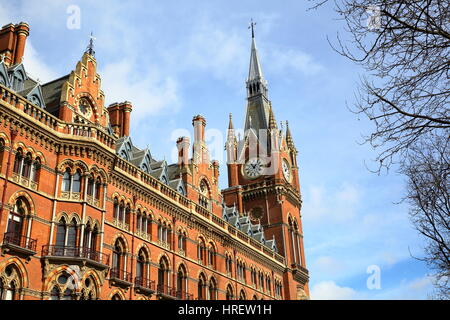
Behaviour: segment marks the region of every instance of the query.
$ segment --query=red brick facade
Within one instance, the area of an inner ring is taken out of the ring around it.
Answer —
[[[262,176],[256,179],[246,179],[244,174],[245,150],[242,161],[228,162],[229,188],[221,191],[218,184],[219,162],[210,160],[204,137],[206,121],[201,115],[193,118],[194,141],[182,136],[178,141],[179,163],[170,165],[148,157],[149,171],[144,171],[146,150],[138,150],[128,142],[132,104],[127,102],[105,106],[100,77],[96,71],[97,61],[87,51],[70,74],[40,87],[30,79],[24,79],[25,85],[15,91],[13,81],[7,79],[0,84],[0,187],[1,196],[0,217],[0,299],[295,299],[308,297],[308,274],[305,263],[300,215],[301,202],[295,148],[289,133],[280,135],[280,146],[275,152],[278,164],[285,160],[292,173],[290,179],[283,177],[281,164],[274,174]],[[0,52],[6,56],[0,65],[13,80],[20,65],[28,31],[28,24],[4,26],[0,33]],[[29,100],[38,91],[36,101],[44,100],[45,108]],[[243,223],[250,231],[244,232]],[[127,159],[127,152],[134,155]]]

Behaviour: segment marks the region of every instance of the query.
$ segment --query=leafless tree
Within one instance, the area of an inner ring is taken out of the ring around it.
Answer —
[[[424,260],[434,272],[434,279],[436,290],[436,298],[449,298],[450,294],[450,198],[449,192],[450,188],[450,156],[448,149],[450,142],[449,138],[430,134],[429,139],[415,145],[409,151],[408,159],[404,161],[401,171],[408,177],[407,194],[406,199],[411,204],[410,215],[413,224],[419,233],[423,235],[426,241],[426,257],[417,259]]]
[[[435,271],[440,297],[450,297],[448,276],[450,268],[449,259],[449,201],[448,197],[450,116],[449,104],[450,86],[450,0],[376,0],[372,1],[354,0],[333,0],[335,10],[345,24],[345,34],[338,33],[335,40],[329,40],[330,45],[338,53],[363,67],[365,74],[361,79],[355,106],[352,111],[359,115],[366,115],[374,124],[374,130],[364,138],[364,142],[370,144],[378,151],[376,161],[376,172],[389,169],[395,163],[397,168],[409,178],[407,198],[411,205],[411,217],[415,227],[427,240],[426,255],[424,259]],[[311,0],[313,10],[332,2],[327,0]]]

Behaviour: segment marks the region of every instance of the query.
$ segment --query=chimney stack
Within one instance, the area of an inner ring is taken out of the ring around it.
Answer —
[[[189,151],[190,141],[189,137],[181,137],[177,139],[178,159],[178,164],[181,166],[185,166],[188,164],[189,160]]]
[[[22,62],[25,49],[26,40],[29,35],[29,25],[24,22],[20,22],[18,25],[10,24],[3,26],[0,31],[0,55],[4,55],[5,59],[4,60],[6,65],[10,66],[18,64]]]
[[[132,110],[132,106],[130,102],[126,101],[121,103],[115,103],[111,105],[107,108],[109,115],[111,125],[115,134],[116,134],[120,137],[129,136],[130,132],[130,115]]]

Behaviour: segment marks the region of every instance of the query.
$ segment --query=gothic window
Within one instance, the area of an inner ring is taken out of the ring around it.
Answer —
[[[206,296],[206,289],[207,285],[206,282],[206,278],[203,273],[201,273],[198,282],[198,300],[205,300]]]
[[[131,209],[130,204],[127,204],[126,208],[125,209],[125,222],[128,226],[130,225],[131,217]]]
[[[71,186],[71,172],[69,168],[67,168],[63,176],[62,189],[65,192],[70,192]]]
[[[208,253],[208,265],[212,267],[213,268],[215,268],[215,259],[216,251],[213,243],[211,243],[209,244]]]
[[[233,290],[231,285],[229,285],[227,286],[226,295],[226,300],[232,300],[234,299]]]
[[[21,172],[22,167],[23,153],[21,148],[18,148],[17,152],[16,152],[14,165],[13,170],[14,173],[18,174],[22,173]]]
[[[198,259],[200,263],[205,264],[206,264],[206,256],[205,258],[206,245],[203,239],[201,238],[199,239],[198,248]]]
[[[19,271],[15,265],[11,264],[4,269],[1,275],[0,282],[0,300],[16,300],[20,299],[19,293],[20,293],[22,286],[22,278]]]
[[[67,255],[71,256],[76,254],[75,249],[77,247],[78,241],[79,227],[75,218],[73,218],[71,222],[67,223],[64,217],[62,217],[59,222],[57,226],[56,238],[56,242],[55,255]]]
[[[239,300],[246,300],[246,295],[244,290],[243,289],[240,291]]]
[[[66,273],[61,273],[56,279],[57,284],[53,287],[50,293],[50,300],[75,300],[75,288],[77,284],[73,276]]]
[[[34,162],[32,164],[31,169],[30,180],[36,182],[38,182],[39,175],[39,171],[41,166],[41,163],[40,158],[36,158]]]
[[[217,286],[216,282],[214,278],[211,278],[210,280],[208,289],[209,293],[209,300],[216,300],[217,298]]]
[[[146,251],[143,247],[139,252],[136,265],[136,279],[139,281],[145,281],[149,278],[148,273],[148,271],[149,259]]]
[[[180,229],[178,236],[178,248],[181,250],[186,251],[186,233],[181,230]]]
[[[0,168],[1,168],[3,163],[3,159],[5,148],[5,141],[2,139],[0,139]]]
[[[93,177],[89,177],[88,179],[87,194],[87,195],[92,197],[94,190],[94,179]]]
[[[99,177],[98,177],[95,184],[95,193],[94,195],[95,199],[99,200],[100,199],[100,195],[101,181]]]
[[[125,217],[125,211],[124,213],[125,209],[125,205],[123,199],[120,203],[119,208],[119,213],[118,217],[119,221],[123,222]]]
[[[137,232],[141,232],[142,218],[141,212],[139,208],[137,211],[136,222],[136,230]]]
[[[226,269],[227,273],[232,274],[232,262],[233,264],[231,256],[228,253],[226,256]]]
[[[158,291],[166,293],[167,291],[169,280],[169,265],[167,259],[164,257],[162,257],[159,264],[158,273]]]
[[[182,299],[186,298],[185,297],[186,288],[187,280],[187,274],[186,269],[184,265],[180,265],[178,269],[177,276],[177,288],[176,286],[177,291],[177,295]]]
[[[84,287],[82,291],[81,300],[96,300],[97,298],[97,287],[96,287],[94,279],[91,277],[89,277],[85,279],[83,283],[83,287]]]
[[[80,170],[76,170],[75,174],[73,176],[73,180],[72,191],[78,193],[81,191],[81,174]],[[70,180],[70,177],[69,178]],[[70,185],[70,182],[69,183]]]
[[[119,203],[117,198],[114,198],[113,214],[113,218],[117,220],[119,217]]]
[[[29,213],[29,207],[27,202],[24,198],[20,197],[16,200],[14,207],[10,212],[8,219],[7,233],[6,235],[8,242],[12,243],[16,245],[21,246],[26,245],[26,241],[24,241],[23,237],[24,233],[26,234],[25,226],[25,222],[24,220],[28,217]]]
[[[117,239],[114,246],[113,250],[113,254],[112,265],[111,273],[113,277],[116,277],[121,279],[124,278],[124,271],[126,263],[126,253],[125,246],[124,242],[120,239]]]

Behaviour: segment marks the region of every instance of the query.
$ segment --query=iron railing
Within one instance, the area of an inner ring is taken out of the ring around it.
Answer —
[[[26,249],[36,252],[37,240],[12,232],[4,233],[3,244],[10,244]]]
[[[79,258],[86,259],[100,263],[104,265],[109,265],[109,255],[94,250],[89,248],[81,247],[74,247],[51,245],[44,245],[42,248],[42,256],[64,257],[71,258],[69,257],[75,258]]]
[[[135,280],[135,285],[136,287],[140,287],[152,290],[154,291],[155,289],[155,281],[153,280],[148,279],[144,277],[136,277]]]
[[[117,268],[112,268],[110,272],[110,278],[112,278],[127,282],[132,283],[132,277],[131,273],[124,270],[121,270]]]

